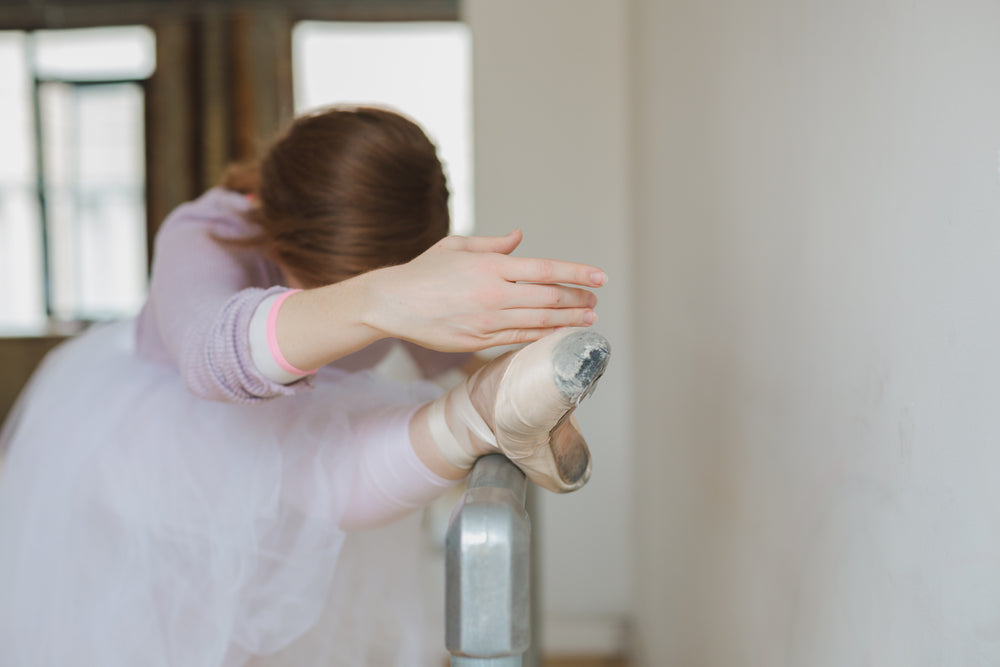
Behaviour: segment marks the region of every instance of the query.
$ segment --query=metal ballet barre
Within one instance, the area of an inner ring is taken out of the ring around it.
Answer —
[[[455,509],[446,536],[446,647],[450,654],[452,667],[521,667],[531,644],[531,560],[530,519],[525,508],[527,480],[517,467],[500,454],[481,457],[475,464],[465,492]]]

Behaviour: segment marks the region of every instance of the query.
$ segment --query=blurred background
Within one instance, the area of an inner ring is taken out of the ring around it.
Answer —
[[[814,0],[304,0],[240,2],[9,0],[0,5],[0,277],[6,304],[0,311],[0,410],[5,410],[41,354],[82,322],[131,315],[142,301],[150,240],[167,211],[213,184],[227,161],[250,155],[296,112],[331,102],[379,102],[416,117],[438,143],[452,183],[455,231],[491,235],[524,228],[523,254],[587,261],[607,269],[597,324],[615,346],[611,368],[580,416],[595,456],[593,482],[571,496],[537,495],[542,651],[558,664],[688,666],[1000,665],[1000,427],[997,423],[1000,313],[1000,5],[992,0],[847,0],[836,4]]]

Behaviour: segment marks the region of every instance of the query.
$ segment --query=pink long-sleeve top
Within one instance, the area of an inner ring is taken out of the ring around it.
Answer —
[[[286,386],[264,376],[252,361],[249,338],[250,321],[256,309],[266,297],[287,290],[281,270],[258,249],[223,243],[217,239],[246,238],[258,231],[243,216],[251,204],[244,195],[215,187],[197,199],[175,209],[162,224],[156,236],[149,296],[139,316],[137,328],[137,353],[141,358],[174,366],[191,392],[208,399],[244,403],[293,394],[310,386],[310,378]],[[425,377],[432,377],[465,361],[468,356],[436,353],[406,344]],[[388,338],[337,362],[337,366],[349,370],[371,367],[384,357],[394,342]]]

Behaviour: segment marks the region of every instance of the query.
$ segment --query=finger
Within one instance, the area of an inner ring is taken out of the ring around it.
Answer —
[[[549,259],[525,258],[508,257],[501,266],[501,276],[509,281],[520,282],[545,283],[561,283],[574,284],[592,287],[598,287],[606,283],[608,277],[601,269],[588,265]]]
[[[510,285],[504,293],[504,308],[594,308],[597,303],[597,296],[588,290],[556,284],[516,283]]]
[[[514,329],[497,332],[490,337],[490,346],[513,345],[533,342],[553,333],[559,331],[559,328],[550,328],[546,329],[537,328],[533,329]]]
[[[492,329],[497,332],[505,330],[522,329],[545,329],[565,327],[582,327],[589,326],[595,322],[597,317],[593,310],[586,308],[559,308],[555,309],[533,308],[520,308],[500,311],[491,319]]]
[[[509,254],[519,245],[522,239],[522,234],[520,230],[516,229],[506,235],[497,237],[477,236],[455,236],[447,237],[444,244],[448,249],[475,252]]]

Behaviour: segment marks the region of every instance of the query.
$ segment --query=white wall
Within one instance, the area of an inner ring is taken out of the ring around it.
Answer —
[[[816,0],[635,0],[630,22],[634,83],[636,320],[633,326],[636,359],[637,619],[644,665],[891,666],[1000,665],[1000,190],[996,161],[1000,142],[1000,2],[907,0],[823,2]]]
[[[632,524],[631,491],[633,432],[631,421],[630,296],[629,230],[627,166],[626,6],[614,0],[578,2],[573,0],[466,0],[462,11],[473,32],[473,70],[476,231],[483,234],[502,234],[519,225],[526,236],[518,255],[552,257],[598,264],[609,273],[609,284],[600,290],[598,327],[613,343],[612,362],[596,391],[578,413],[592,450],[595,470],[587,487],[566,497],[540,492],[536,523],[540,540],[544,646],[554,652],[613,648],[624,617],[631,607]]]

